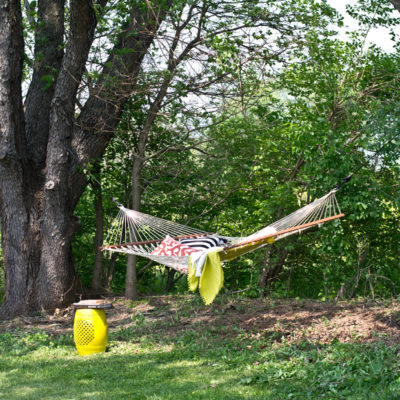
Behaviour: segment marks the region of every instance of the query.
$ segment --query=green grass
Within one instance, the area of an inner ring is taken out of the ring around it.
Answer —
[[[77,355],[71,335],[53,336],[39,330],[27,331],[18,329],[0,334],[0,399],[97,399],[138,399],[142,400],[179,399],[342,399],[400,399],[400,375],[399,346],[388,346],[379,342],[372,344],[331,342],[325,345],[308,341],[293,343],[285,342],[285,338],[272,337],[251,339],[235,326],[209,325],[203,322],[193,322],[184,330],[173,330],[181,323],[179,314],[167,320],[151,319],[140,313],[132,314],[133,325],[115,330],[110,334],[108,352],[84,357]],[[190,310],[183,309],[182,316]]]

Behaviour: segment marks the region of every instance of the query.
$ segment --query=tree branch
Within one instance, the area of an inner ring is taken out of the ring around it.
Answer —
[[[400,0],[390,0],[390,1],[394,7],[399,13],[400,11]]]
[[[105,64],[100,78],[76,122],[72,144],[73,149],[82,165],[90,160],[101,156],[112,137],[112,135],[116,128],[124,105],[134,90],[142,61],[155,37],[156,33],[168,10],[171,0],[164,1],[158,0],[153,8],[148,8],[144,11],[136,7],[131,13],[131,22],[124,29],[108,60]],[[70,171],[72,175],[73,201],[75,205],[84,188],[85,176],[80,172],[75,170],[74,165]],[[122,49],[130,49],[127,53]]]
[[[0,157],[3,162],[8,159],[24,159],[26,155],[26,144],[24,138],[24,123],[21,91],[22,73],[24,53],[21,6],[19,0],[11,0],[0,6],[0,19],[1,23],[0,30],[0,105]],[[4,172],[0,168],[0,180]]]
[[[26,111],[26,136],[31,159],[34,165],[41,169],[43,168],[46,156],[48,138],[50,109],[55,89],[55,84],[61,65],[63,57],[64,21],[64,0],[40,0],[38,3],[38,20],[35,25],[35,41],[33,75],[28,91],[25,105]]]

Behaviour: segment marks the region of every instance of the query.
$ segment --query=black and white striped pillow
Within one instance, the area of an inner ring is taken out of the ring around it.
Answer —
[[[227,240],[221,237],[217,236],[205,236],[207,237],[191,238],[183,239],[179,239],[179,242],[188,246],[195,249],[202,250],[223,245],[227,243]]]

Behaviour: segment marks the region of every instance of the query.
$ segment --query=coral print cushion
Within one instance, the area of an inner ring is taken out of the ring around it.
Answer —
[[[160,245],[153,250],[152,255],[171,256],[187,256],[195,252],[199,251],[198,249],[194,249],[175,240],[168,235],[160,244]]]

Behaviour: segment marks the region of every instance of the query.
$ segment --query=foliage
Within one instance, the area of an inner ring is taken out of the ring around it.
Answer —
[[[139,139],[163,82],[169,82],[168,90],[149,132],[142,176],[142,211],[161,217],[227,235],[247,235],[330,190],[351,172],[357,172],[352,179],[337,195],[346,217],[342,222],[330,223],[318,231],[279,242],[270,250],[249,255],[227,265],[225,290],[243,290],[252,297],[259,295],[258,279],[263,268],[272,268],[286,254],[281,270],[270,290],[274,296],[300,296],[330,298],[340,295],[354,297],[359,295],[390,296],[399,291],[399,275],[396,261],[399,254],[398,212],[399,144],[398,132],[400,104],[398,96],[398,53],[386,54],[376,47],[366,49],[364,45],[368,27],[382,25],[394,27],[398,22],[387,2],[363,0],[348,11],[362,23],[360,31],[351,33],[349,41],[343,42],[334,37],[336,27],[342,26],[342,20],[325,2],[286,0],[277,5],[270,2],[239,2],[234,8],[230,2],[205,2],[201,4],[175,2],[148,54],[138,77],[137,89],[124,108],[119,128],[102,160],[93,160],[101,165],[100,175],[107,228],[116,212],[111,196],[129,207],[131,191],[131,173]],[[99,17],[99,35],[90,58],[84,81],[89,85],[98,78],[101,68],[121,34],[121,25],[129,20],[129,8],[138,2],[110,3]],[[75,263],[84,286],[90,283],[94,258],[93,236],[95,232],[94,195],[90,184],[75,210],[81,221],[81,228],[73,241]],[[138,278],[142,293],[158,293],[164,290],[167,269],[159,266],[146,269]],[[112,290],[121,291],[125,280],[125,257],[118,256]],[[198,33],[200,38],[184,58],[179,58],[185,44],[196,39]],[[26,70],[27,77],[34,53],[28,48]],[[174,290],[178,292],[186,290],[185,280],[179,280]],[[174,47],[173,34],[180,30],[179,46]],[[26,35],[32,37],[32,27],[26,19]],[[139,260],[139,272],[148,261]],[[170,59],[181,62],[171,69]],[[105,258],[105,275],[111,260]],[[201,9],[209,18],[201,19]],[[31,13],[35,13],[35,4],[31,4]]]
[[[342,296],[370,295],[390,296],[400,290],[396,261],[399,239],[397,230],[399,195],[396,184],[398,177],[399,139],[397,134],[399,119],[399,103],[396,89],[398,56],[386,54],[373,47],[364,53],[362,39],[346,43],[310,33],[307,43],[297,55],[299,61],[289,65],[272,81],[259,83],[255,69],[249,76],[248,96],[255,105],[242,111],[240,102],[231,101],[225,105],[224,113],[214,116],[212,126],[199,137],[187,137],[183,146],[181,131],[175,128],[166,129],[162,117],[154,129],[147,151],[150,157],[143,172],[143,211],[168,219],[233,236],[246,235],[303,205],[308,201],[327,192],[351,172],[357,173],[337,195],[346,217],[341,223],[330,223],[319,231],[275,244],[270,263],[278,262],[280,248],[289,253],[274,288],[276,296],[335,297],[342,287]],[[127,121],[110,149],[103,167],[105,188],[129,202],[130,140]],[[233,261],[226,270],[226,289],[238,290],[247,288],[257,294],[258,275],[265,262],[263,253],[259,253]],[[141,281],[141,289],[146,292],[154,290],[159,291],[164,269],[147,270]],[[151,157],[152,152],[169,147],[162,157]],[[120,286],[123,284],[123,261],[119,265]],[[179,146],[186,147],[193,150],[180,151]],[[200,138],[205,140],[204,144],[196,145]]]
[[[215,158],[207,164],[207,169],[223,171],[217,180],[213,180],[214,187],[227,186],[233,193],[214,214],[215,221],[234,230],[234,234],[247,234],[332,189],[350,173],[355,172],[355,177],[337,194],[346,218],[340,223],[330,223],[318,232],[305,235],[274,245],[288,253],[275,289],[277,295],[333,297],[337,295],[342,285],[342,295],[353,297],[357,295],[391,295],[399,290],[397,269],[395,263],[399,239],[397,230],[399,193],[397,189],[399,148],[398,126],[399,122],[398,93],[394,88],[398,83],[397,54],[386,55],[374,47],[364,53],[361,39],[345,43],[325,37],[321,38],[311,33],[307,44],[298,55],[298,62],[289,65],[274,82],[265,85],[258,97],[257,105],[218,124],[212,133]],[[240,261],[236,265],[242,271],[239,288],[248,285],[248,263]],[[272,255],[272,267],[282,253],[276,250]],[[253,258],[259,269],[264,264],[262,259]],[[228,105],[229,114],[234,106]],[[232,274],[239,276],[236,268]]]

